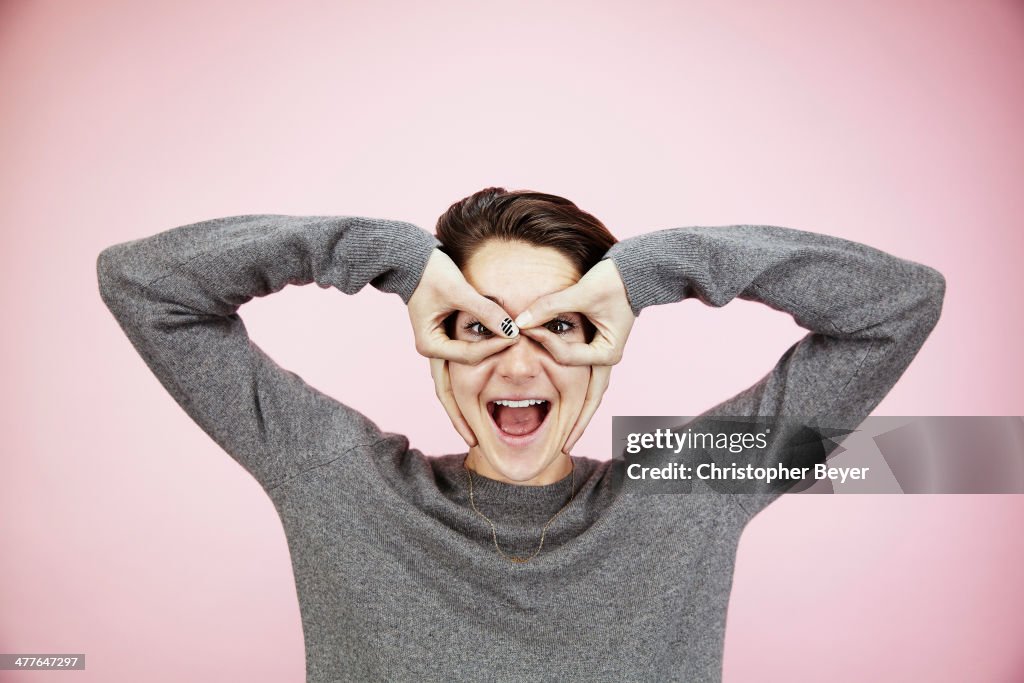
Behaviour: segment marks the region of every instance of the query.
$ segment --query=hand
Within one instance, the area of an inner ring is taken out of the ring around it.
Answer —
[[[596,411],[609,384],[611,367],[607,365],[593,365],[591,369],[591,376],[587,392],[581,412],[562,449],[563,453],[570,455],[572,449],[585,430]]]
[[[609,366],[619,362],[627,339],[635,319],[624,284],[612,259],[604,259],[591,268],[577,283],[563,290],[538,298],[515,321],[523,334],[542,344],[559,364]],[[542,326],[560,314],[573,312],[583,314],[597,329],[591,343],[567,342]],[[607,386],[607,375],[603,382]]]
[[[519,330],[505,311],[496,303],[482,296],[467,282],[458,268],[448,256],[436,248],[430,256],[417,287],[409,301],[407,306],[414,333],[416,349],[423,356],[474,365],[488,356],[509,346],[518,340]],[[474,316],[487,328],[495,332],[491,339],[471,342],[451,339],[444,330],[444,320],[456,311],[464,311]]]
[[[451,385],[448,367],[448,361],[436,358],[430,358],[430,364],[431,372],[435,386],[435,392],[456,430],[470,448],[477,446],[477,440],[472,430],[462,414],[455,400]]]

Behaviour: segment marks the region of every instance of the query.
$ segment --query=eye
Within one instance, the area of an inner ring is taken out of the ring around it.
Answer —
[[[478,337],[488,337],[493,336],[493,333],[485,327],[478,321],[470,321],[462,328],[471,334]]]
[[[557,318],[546,323],[545,327],[552,332],[559,335],[563,335],[567,334],[577,327],[576,325],[570,321],[562,318]]]

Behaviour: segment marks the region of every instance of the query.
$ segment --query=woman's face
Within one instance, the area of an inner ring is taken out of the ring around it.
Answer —
[[[468,463],[481,475],[509,483],[542,485],[556,481],[570,472],[570,460],[561,450],[582,409],[590,377],[590,366],[561,366],[539,343],[522,334],[517,342],[473,366],[449,362],[449,372],[454,398],[479,443],[470,450]],[[467,280],[480,294],[495,299],[513,319],[539,297],[571,286],[582,277],[570,260],[554,248],[492,239],[476,250],[462,270]],[[585,342],[582,315],[572,312],[547,323],[546,327],[567,342]],[[458,312],[455,323],[454,338],[471,342],[485,340],[493,335],[468,313]]]

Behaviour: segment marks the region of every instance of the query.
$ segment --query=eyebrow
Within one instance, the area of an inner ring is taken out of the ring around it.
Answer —
[[[483,294],[484,298],[491,300],[498,304],[503,308],[506,308],[501,298],[491,295]],[[583,314],[578,312],[573,311],[571,312],[566,312],[566,314],[571,315],[578,315],[585,319],[587,318]]]

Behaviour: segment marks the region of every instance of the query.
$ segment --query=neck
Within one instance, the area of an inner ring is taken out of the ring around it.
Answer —
[[[532,477],[526,480],[514,480],[507,477],[494,468],[483,455],[477,446],[469,450],[465,463],[468,468],[478,475],[505,483],[516,485],[533,486],[541,486],[551,484],[559,481],[570,474],[573,468],[571,458],[563,453],[559,453],[557,457],[542,470]]]

